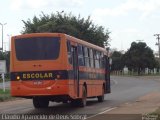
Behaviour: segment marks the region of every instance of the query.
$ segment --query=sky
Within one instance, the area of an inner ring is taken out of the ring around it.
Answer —
[[[139,40],[147,43],[150,48],[155,51],[158,51],[158,46],[155,45],[158,41],[154,35],[155,34],[160,33],[160,0],[0,0],[0,23],[4,24],[7,23],[7,24],[3,26],[4,34],[4,49],[8,51],[10,42],[9,43],[10,36],[19,35],[23,29],[24,25],[22,21],[23,20],[27,21],[28,19],[32,19],[35,15],[38,16],[42,13],[49,14],[64,11],[68,13],[72,12],[72,14],[78,16],[79,14],[86,19],[89,15],[94,24],[101,26],[110,31],[110,48],[115,48],[118,50],[129,50],[130,46],[133,41],[138,42]],[[0,28],[0,48],[2,44],[1,32],[1,25]]]

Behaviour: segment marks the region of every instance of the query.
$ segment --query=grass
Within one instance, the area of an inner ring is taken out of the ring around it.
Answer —
[[[12,99],[14,98],[12,96],[11,98],[10,91],[9,89],[6,89],[4,93],[3,89],[0,89],[0,102],[1,102]]]
[[[156,111],[151,114],[156,114],[160,115],[160,106]]]
[[[155,112],[148,114],[150,115],[154,115],[158,117],[157,119],[156,117],[156,120],[160,120],[160,106]]]
[[[10,94],[10,90],[8,89],[6,89],[4,93],[3,89],[0,89],[0,95],[9,94]]]

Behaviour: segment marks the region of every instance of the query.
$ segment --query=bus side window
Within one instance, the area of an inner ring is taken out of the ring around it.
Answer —
[[[79,66],[84,66],[85,65],[84,60],[84,56],[83,55],[84,53],[82,45],[78,45],[78,60]]]
[[[100,56],[100,68],[105,68],[105,60],[104,55],[101,51]]]
[[[86,47],[84,47],[84,52],[85,64],[86,67],[90,67],[89,55],[88,51],[89,52],[88,48]]]
[[[99,62],[99,52],[98,51],[94,51],[94,55],[95,63],[95,68],[99,68],[100,67]]]
[[[69,63],[72,64],[72,57],[71,46],[70,41],[67,41],[67,47],[68,59]]]
[[[90,47],[89,52],[90,50],[90,64],[93,69],[94,67],[94,60],[93,55],[93,51]]]

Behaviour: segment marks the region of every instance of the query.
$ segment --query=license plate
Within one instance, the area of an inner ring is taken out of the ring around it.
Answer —
[[[33,84],[36,85],[42,85],[44,83],[41,81],[34,81]]]

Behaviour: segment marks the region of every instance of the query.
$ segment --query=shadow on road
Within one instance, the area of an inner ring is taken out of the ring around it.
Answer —
[[[102,103],[100,103],[96,100],[88,100],[87,102],[87,106],[85,108],[81,107],[77,107],[73,106],[69,103],[63,103],[65,104],[60,103],[56,104],[53,102],[51,102],[49,107],[47,108],[40,109],[36,109],[34,108],[30,110],[25,112],[25,114],[88,114],[90,109],[96,109],[97,106],[101,106]],[[103,102],[105,102],[109,101],[107,100],[105,101]]]

